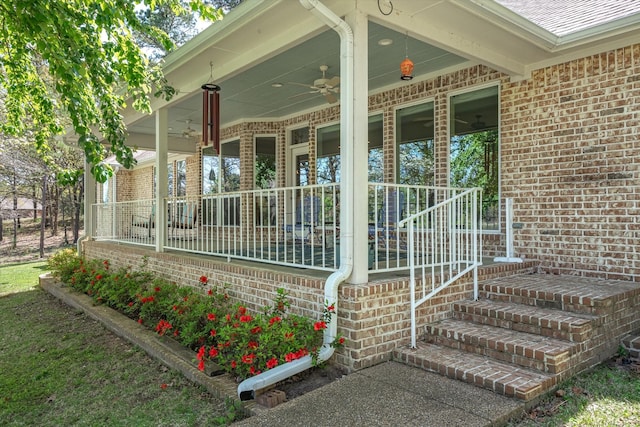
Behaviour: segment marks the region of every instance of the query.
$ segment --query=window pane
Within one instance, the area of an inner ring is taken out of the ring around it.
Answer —
[[[295,145],[309,142],[309,127],[305,127],[303,128],[295,129],[291,131],[291,140],[290,145]]]
[[[450,125],[451,129],[450,154],[450,181],[452,186],[468,188],[480,186],[483,190],[483,216],[485,229],[498,229],[499,207],[499,174],[498,87],[494,86],[476,91],[453,96],[450,103],[451,107]]]
[[[422,104],[396,110],[397,176],[397,182],[402,184],[434,186],[434,106],[433,102]]]
[[[317,129],[317,183],[322,184],[340,182],[340,125],[337,124]]]
[[[266,189],[275,187],[276,169],[276,137],[257,137],[255,140],[256,147],[255,148],[255,186],[259,189]]]
[[[219,163],[219,158],[215,153],[213,147],[207,147],[202,150],[202,171],[203,175],[202,180],[202,190],[203,194],[212,194],[217,193],[218,189]]]
[[[173,169],[173,163],[169,163],[167,166],[168,172],[168,196],[171,197],[173,196],[173,174],[174,176]]]
[[[383,156],[383,114],[378,114],[369,117],[368,132],[368,182],[383,182],[384,177],[383,174],[384,169]]]
[[[176,162],[177,179],[176,196],[186,196],[186,160],[181,160]]]
[[[237,140],[221,144],[221,162],[222,190],[224,192],[238,191],[240,188],[240,163],[239,140]]]

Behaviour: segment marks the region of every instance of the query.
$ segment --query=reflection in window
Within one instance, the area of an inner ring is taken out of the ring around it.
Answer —
[[[255,186],[259,189],[275,188],[276,170],[276,141],[275,137],[268,136],[270,137],[257,137],[255,140]]]
[[[174,174],[173,167],[173,163],[169,163],[167,166],[168,174],[168,196],[171,197],[174,195],[173,192],[173,181]]]
[[[176,192],[176,196],[186,196],[186,160],[181,160],[176,162],[177,183]]]
[[[317,184],[335,183],[340,181],[340,125],[337,124],[317,129],[317,160],[316,165],[317,169]]]
[[[383,182],[384,178],[383,173],[384,169],[384,165],[383,161],[384,157],[383,146],[383,114],[378,114],[369,117],[368,130],[368,182]]]
[[[291,138],[290,145],[294,145],[301,144],[309,142],[309,126],[301,128],[295,129],[291,131]]]
[[[498,229],[499,207],[499,148],[498,115],[499,108],[498,93],[498,85],[483,89],[452,96],[450,100],[450,136],[450,182],[452,186],[465,188],[478,187],[483,188],[483,228],[488,229]]]
[[[203,175],[202,180],[202,194],[213,194],[218,192],[217,178],[219,175],[219,158],[212,147],[205,147],[202,151],[202,171]]]
[[[222,181],[222,192],[228,192],[240,190],[240,157],[239,140],[235,140],[227,143],[221,144],[221,153],[220,174]]]
[[[428,103],[407,107],[396,110],[397,178],[397,182],[402,184],[434,186],[434,105],[432,101]]]

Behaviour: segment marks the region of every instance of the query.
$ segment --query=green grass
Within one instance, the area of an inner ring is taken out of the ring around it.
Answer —
[[[48,271],[46,261],[33,262],[23,263],[0,266],[0,295],[28,290],[38,285],[38,276]]]
[[[0,296],[0,321],[3,331],[0,335],[0,425],[28,425],[51,426],[70,425],[149,426],[168,425],[175,426],[220,425],[229,413],[228,403],[207,393],[205,389],[195,385],[176,372],[150,358],[146,354],[106,330],[97,322],[63,304],[40,289]]]
[[[559,389],[562,397],[553,396],[547,399],[534,409],[525,420],[513,425],[518,427],[545,426],[605,427],[610,426],[640,426],[640,374],[634,369],[635,365],[619,365],[615,363],[604,363],[587,373],[580,375],[561,384]]]

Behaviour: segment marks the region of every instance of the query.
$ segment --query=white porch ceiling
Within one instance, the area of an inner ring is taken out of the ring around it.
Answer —
[[[291,83],[310,84],[321,76],[320,65],[328,65],[327,77],[340,75],[340,43],[337,34],[323,25],[296,0],[246,0],[239,7],[167,58],[166,73],[170,83],[180,91],[170,103],[153,100],[154,109],[165,106],[169,107],[169,125],[177,143],[189,120],[192,129],[201,129],[201,83],[211,82],[209,62],[213,62],[213,81],[221,86],[221,119],[223,126],[242,120],[262,120],[279,119],[328,105],[320,94],[300,95],[308,89]],[[603,26],[563,46],[540,34],[545,30],[491,0],[393,0],[394,10],[390,15],[381,14],[377,0],[323,0],[325,4],[341,16],[347,16],[355,10],[368,16],[368,75],[369,93],[407,83],[400,81],[399,63],[405,58],[405,43],[408,54],[415,64],[414,73],[416,80],[434,76],[475,63],[482,63],[518,78],[543,64],[565,60],[602,49],[622,39],[637,40],[640,35],[639,13],[625,16],[623,29],[613,23],[609,31]],[[124,114],[131,135],[130,143],[141,148],[153,149],[154,117],[127,110]],[[195,139],[182,137],[185,141],[182,152],[195,150]],[[382,39],[392,40],[392,45],[382,46],[377,43]],[[273,88],[272,83],[281,83],[283,87]]]

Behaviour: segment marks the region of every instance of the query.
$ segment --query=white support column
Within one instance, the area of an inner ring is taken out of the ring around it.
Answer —
[[[157,252],[163,252],[166,240],[167,206],[163,203],[168,194],[168,169],[167,165],[168,159],[168,111],[165,107],[156,111],[155,129],[156,145],[155,172],[156,189],[155,190],[155,238],[155,247]]]
[[[353,207],[353,268],[352,273],[348,281],[353,284],[360,284],[368,282],[368,190],[368,78],[368,26],[367,16],[361,11],[357,9],[345,16],[345,21],[351,26],[354,36],[354,65],[353,110],[353,120],[354,134],[353,141],[347,142],[353,144],[352,164],[347,166],[353,169]]]
[[[91,165],[87,163],[85,158],[84,165],[84,237],[78,240],[77,247],[78,254],[82,253],[82,241],[93,238],[93,233],[95,229],[95,213],[92,206],[96,203],[97,193],[97,183],[94,177],[91,173]]]

